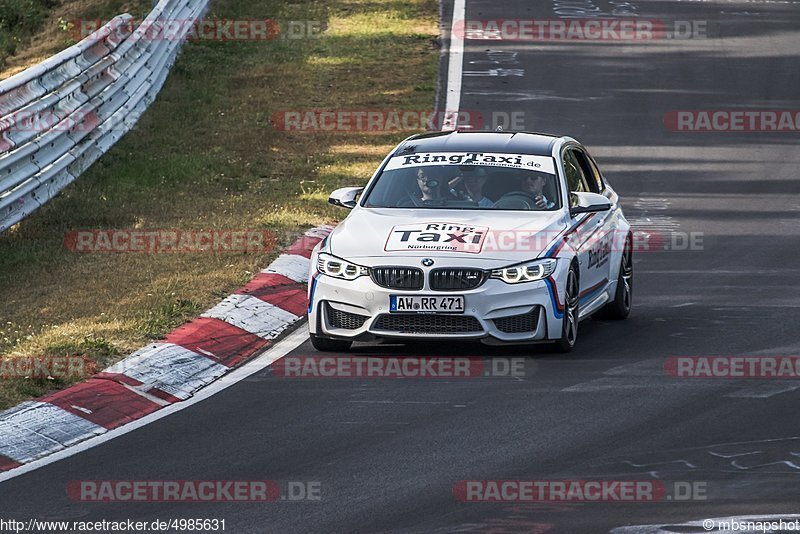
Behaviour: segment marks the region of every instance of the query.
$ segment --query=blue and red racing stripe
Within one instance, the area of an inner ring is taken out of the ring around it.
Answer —
[[[592,297],[598,293],[598,292],[604,288],[608,281],[608,279],[606,278],[591,287],[586,289],[580,293],[579,298],[581,302]]]
[[[545,281],[551,301],[553,305],[553,309],[555,317],[559,319],[563,318],[564,303],[560,302],[557,289],[557,285],[554,279],[550,276],[545,279]]]
[[[318,271],[313,274],[309,284],[308,299],[309,303],[308,310],[309,315],[312,311],[314,293],[316,288],[317,282],[321,275]]]
[[[564,232],[561,236],[557,238],[553,244],[543,257],[546,258],[555,257],[561,250],[566,243],[569,237],[593,217],[593,214],[586,214],[586,216]]]

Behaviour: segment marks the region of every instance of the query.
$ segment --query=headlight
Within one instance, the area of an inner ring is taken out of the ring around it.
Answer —
[[[512,284],[534,281],[543,279],[549,276],[555,271],[557,260],[551,258],[512,266],[504,268],[491,270],[491,278],[500,279],[507,283]]]
[[[347,261],[326,253],[322,253],[318,255],[317,264],[317,269],[323,274],[336,278],[348,280],[353,280],[361,276],[365,276],[369,274],[369,268],[351,263]]]

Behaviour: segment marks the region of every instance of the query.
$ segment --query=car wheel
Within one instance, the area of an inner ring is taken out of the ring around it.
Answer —
[[[310,334],[311,343],[316,350],[326,352],[346,352],[351,348],[352,342],[348,340],[334,339],[325,337],[321,337],[314,334]]]
[[[564,310],[563,314],[561,338],[555,342],[555,349],[559,352],[566,353],[571,351],[574,347],[577,340],[578,331],[579,303],[579,282],[577,269],[573,263],[568,272],[565,286],[564,299]]]
[[[629,316],[632,307],[633,287],[633,276],[632,241],[629,236],[626,240],[621,260],[617,284],[614,301],[608,304],[599,310],[595,316],[601,319],[623,320]]]

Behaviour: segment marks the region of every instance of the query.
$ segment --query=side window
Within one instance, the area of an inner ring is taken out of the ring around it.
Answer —
[[[581,192],[587,192],[589,191],[585,177],[580,165],[575,156],[573,149],[569,149],[564,152],[562,163],[564,167],[567,185],[570,193]],[[570,195],[570,205],[575,205],[575,201],[572,195]]]
[[[602,193],[605,188],[598,168],[589,156],[581,150],[576,150],[573,151],[587,181],[590,191],[596,193]]]

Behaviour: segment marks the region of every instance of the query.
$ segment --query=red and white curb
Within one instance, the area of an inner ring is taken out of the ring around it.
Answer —
[[[0,472],[14,469],[141,418],[171,404],[188,399],[198,391],[270,345],[274,339],[304,316],[308,307],[306,288],[311,250],[333,230],[331,226],[321,226],[308,231],[247,284],[197,318],[167,334],[163,340],[145,347],[86,381],[35,400],[25,402],[0,414]]]

